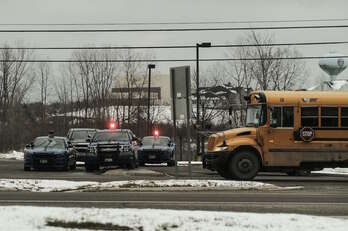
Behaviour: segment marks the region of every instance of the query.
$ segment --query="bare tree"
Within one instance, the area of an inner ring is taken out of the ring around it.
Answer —
[[[24,119],[20,117],[19,111],[29,90],[33,85],[34,81],[34,77],[31,66],[27,63],[23,61],[28,58],[33,54],[30,51],[22,50],[4,49],[0,51],[0,58],[3,62],[0,62],[0,135],[0,139],[2,142],[1,148],[12,146],[19,143],[14,140],[18,140],[22,137],[18,137],[12,132],[20,124],[19,121]]]
[[[276,47],[271,45],[274,41],[273,37],[268,34],[263,34],[253,31],[240,41],[246,45],[254,44],[257,46],[244,47],[242,52],[237,52],[237,54],[232,56],[246,60],[245,64],[246,66],[246,70],[250,73],[252,80],[256,81],[254,88],[262,90],[284,90],[293,89],[298,81],[305,71],[305,66],[303,62],[304,61],[285,59],[286,58],[300,55],[298,51],[289,47],[281,48],[283,47]],[[228,55],[231,56],[231,51]]]
[[[286,59],[287,58],[300,55],[298,51],[289,47],[276,47],[271,45],[274,41],[273,37],[268,34],[261,34],[253,31],[245,37],[239,40],[242,45],[249,45],[253,44],[255,46],[246,46],[231,50],[225,53],[227,57],[240,59],[240,61],[233,61],[225,63],[223,68],[225,77],[225,79],[229,79],[232,85],[237,89],[243,90],[247,92],[251,89],[258,90],[290,90],[299,87],[306,72],[305,64],[302,60]],[[239,96],[238,105],[234,108],[232,117],[234,126],[239,126],[243,124],[245,119],[245,107],[246,105],[243,96],[242,91],[237,94]]]
[[[39,79],[38,83],[39,83],[40,92],[41,110],[41,120],[45,125],[46,119],[46,109],[48,102],[48,94],[50,85],[49,84],[50,71],[50,67],[48,63],[40,63],[38,66],[37,72],[36,75],[37,75]]]
[[[69,76],[69,82],[71,86],[70,91],[70,101],[71,105],[77,104],[78,111],[83,110],[85,121],[87,121],[89,117],[93,117],[97,119],[102,123],[106,118],[110,116],[110,110],[109,112],[111,87],[117,76],[118,68],[118,64],[111,61],[117,57],[116,53],[112,51],[78,51],[73,54],[74,59],[82,60],[78,62],[69,64],[64,74]]]

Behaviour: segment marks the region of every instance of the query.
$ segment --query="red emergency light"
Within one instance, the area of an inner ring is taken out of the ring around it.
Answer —
[[[155,137],[156,135],[158,137],[159,136],[159,132],[156,128],[156,131],[155,129],[153,133]]]
[[[117,123],[113,121],[111,121],[108,126],[109,129],[117,129]]]

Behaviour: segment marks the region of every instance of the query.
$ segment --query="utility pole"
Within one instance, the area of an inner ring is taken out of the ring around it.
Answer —
[[[155,68],[155,64],[149,64],[148,67],[149,72],[148,77],[148,94],[147,111],[147,134],[150,135],[151,135],[151,124],[150,109],[151,93],[151,69],[153,69]]]
[[[209,42],[205,42],[201,43],[197,43],[196,46],[196,123],[199,127],[200,121],[200,114],[199,110],[200,100],[200,92],[199,73],[199,49],[200,47],[204,47],[206,48],[211,47],[211,43]],[[198,157],[200,150],[200,139],[199,134],[200,133],[196,132],[196,154]]]

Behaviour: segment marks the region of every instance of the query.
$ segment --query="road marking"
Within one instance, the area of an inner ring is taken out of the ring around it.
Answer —
[[[31,203],[35,204],[46,203],[70,203],[68,204],[75,203],[100,203],[107,204],[105,203],[116,204],[161,204],[168,205],[172,204],[179,205],[181,204],[186,205],[188,204],[193,205],[243,205],[245,204],[250,205],[268,205],[272,206],[276,204],[279,205],[322,205],[348,205],[348,202],[332,202],[334,203],[328,202],[246,202],[248,201],[242,202],[216,202],[194,201],[171,201],[173,202],[167,201],[89,201],[91,200],[86,201],[56,200],[0,200],[0,203]]]

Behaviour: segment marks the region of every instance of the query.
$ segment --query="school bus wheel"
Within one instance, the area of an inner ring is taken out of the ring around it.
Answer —
[[[229,173],[228,168],[218,168],[217,171],[219,175],[226,179],[233,179],[233,176]]]
[[[233,177],[234,179],[243,180],[250,180],[254,178],[257,174],[260,168],[260,161],[258,157],[254,152],[247,150],[241,150],[236,153],[235,152],[229,161],[229,171]]]

